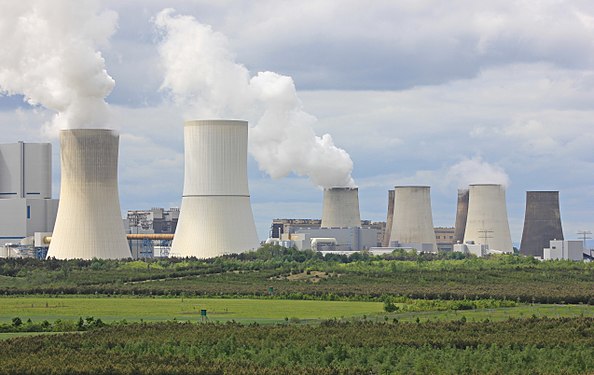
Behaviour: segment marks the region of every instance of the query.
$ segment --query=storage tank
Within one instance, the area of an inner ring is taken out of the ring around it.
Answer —
[[[383,247],[389,247],[394,214],[394,202],[395,190],[388,190],[388,206],[386,223],[384,236],[382,244]]]
[[[430,244],[433,251],[437,251],[436,239],[434,230],[429,186],[396,186],[394,198],[394,214],[390,240],[390,244],[397,243],[401,245],[416,244]]]
[[[62,259],[90,259],[94,258],[107,259],[129,258],[130,253],[121,216],[117,179],[118,148],[119,136],[110,129],[72,129],[60,131],[61,157],[61,180],[60,201],[56,220],[47,256]]]
[[[520,252],[525,255],[543,257],[543,248],[549,248],[550,240],[564,240],[560,214],[559,199],[559,191],[528,191],[526,195],[526,205],[525,218],[521,242]]]
[[[358,188],[342,187],[333,187],[324,189],[323,206],[323,212],[322,216],[321,227],[329,228],[336,227],[361,227],[358,194]]]
[[[494,184],[475,184],[469,186],[469,193],[468,212],[464,238],[465,243],[471,241],[477,244],[481,244],[488,245],[489,250],[496,250],[506,252],[513,252],[513,248],[511,238],[508,220],[506,204],[505,189],[502,185]]]
[[[186,122],[184,128],[185,168],[183,194],[179,217],[171,250],[172,256],[208,258],[230,253],[238,253],[258,248],[259,244],[251,207],[247,176],[247,148],[248,126],[247,121],[231,120],[198,120]]]
[[[454,243],[463,243],[464,239],[464,235],[466,226],[468,211],[469,193],[469,189],[459,189],[458,192],[457,207],[454,238]]]

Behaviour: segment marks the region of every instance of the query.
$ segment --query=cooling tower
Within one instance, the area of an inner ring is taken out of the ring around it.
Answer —
[[[223,120],[186,121],[184,128],[185,168],[183,194],[179,217],[171,251],[174,256],[208,258],[230,253],[238,253],[257,248],[259,244],[251,207],[247,178],[247,146],[248,126],[247,121]]]
[[[358,188],[340,187],[324,188],[323,209],[321,227],[331,228],[332,227],[361,227],[358,194]]]
[[[394,214],[390,240],[391,245],[396,242],[401,245],[425,244],[429,244],[431,248],[430,251],[437,251],[436,239],[433,224],[430,194],[430,187],[426,186],[396,186],[394,200]],[[418,250],[426,250],[423,248]]]
[[[392,227],[394,214],[394,202],[395,190],[388,190],[388,207],[386,224],[385,229],[384,236],[382,244],[383,247],[389,247]]]
[[[489,249],[509,252],[513,251],[506,206],[505,190],[503,186],[494,184],[478,184],[469,186],[468,211],[467,220],[464,238],[465,243],[472,241],[476,244],[481,244],[488,245]]]
[[[467,219],[468,211],[469,193],[469,189],[459,189],[458,192],[457,208],[455,226],[454,243],[463,243]]]
[[[117,182],[118,143],[120,137],[109,129],[74,129],[60,131],[61,153],[61,186],[59,207],[50,245],[47,256],[62,259],[71,259],[75,258],[88,259],[96,258],[107,259],[129,258],[130,253],[121,216]]]
[[[549,248],[551,240],[563,240],[563,234],[560,215],[559,200],[559,191],[528,191],[526,197],[526,208],[524,225],[521,243],[520,252],[525,255],[543,257],[543,248]]]

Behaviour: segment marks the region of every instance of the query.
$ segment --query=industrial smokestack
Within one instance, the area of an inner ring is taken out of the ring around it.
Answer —
[[[118,143],[120,137],[109,129],[73,129],[60,131],[61,155],[61,187],[59,207],[51,242],[47,256],[62,259],[90,259],[94,258],[109,259],[129,258],[130,253],[121,216],[117,182]]]
[[[247,178],[247,147],[248,125],[246,121],[226,120],[199,120],[186,122],[184,128],[185,168],[183,194],[179,218],[171,250],[171,254],[182,257],[193,256],[200,258],[208,258],[230,253],[238,253],[258,248],[259,244],[251,207]]]
[[[564,240],[561,221],[559,203],[559,191],[528,191],[526,197],[526,208],[524,225],[521,243],[520,252],[525,255],[543,257],[543,249],[548,248],[551,240]]]
[[[342,187],[324,188],[323,209],[321,227],[361,227],[358,194],[358,188]]]
[[[426,186],[396,186],[394,200],[394,217],[391,231],[390,244],[397,242],[399,245],[420,244],[431,244],[431,251],[437,251],[436,239],[433,225],[430,192],[430,187]]]
[[[394,215],[394,204],[395,190],[388,190],[388,204],[387,217],[385,229],[384,236],[382,244],[383,247],[389,247]]]
[[[476,184],[469,187],[469,196],[467,220],[464,238],[465,243],[471,241],[477,244],[488,245],[489,249],[507,252],[512,252],[513,250],[508,220],[504,186],[495,184]]]
[[[455,226],[454,243],[463,243],[466,226],[468,211],[469,193],[469,189],[459,189],[458,192],[457,208]]]

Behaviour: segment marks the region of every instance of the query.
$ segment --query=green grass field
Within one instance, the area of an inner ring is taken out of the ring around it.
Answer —
[[[36,321],[44,320],[53,321],[57,319],[68,320],[75,320],[81,317],[93,316],[107,322],[118,320],[137,321],[163,321],[175,319],[180,320],[200,320],[200,309],[207,309],[208,320],[215,321],[235,320],[239,322],[248,322],[271,323],[283,321],[287,318],[297,318],[301,320],[315,320],[378,314],[383,311],[383,304],[378,302],[276,300],[189,298],[105,297],[54,297],[26,297],[0,297],[0,322],[8,322],[15,317],[20,317],[23,321],[29,319]]]
[[[378,320],[395,318],[401,321],[430,320],[457,320],[463,316],[469,320],[504,320],[510,317],[518,318],[536,316],[559,317],[594,316],[594,306],[584,305],[567,305],[523,304],[516,307],[454,311],[435,311],[388,313],[383,312],[383,304],[378,302],[284,300],[255,299],[170,298],[126,297],[66,296],[62,297],[22,296],[24,297],[0,297],[0,322],[10,322],[12,318],[19,317],[24,321],[28,319],[38,322],[44,320],[52,322],[58,319],[67,320],[76,320],[80,317],[92,316],[107,322],[119,320],[136,321],[201,320],[200,309],[206,309],[209,321],[223,321],[234,320],[239,322],[278,323],[292,318],[313,322],[325,319],[361,317],[365,315],[369,319]]]

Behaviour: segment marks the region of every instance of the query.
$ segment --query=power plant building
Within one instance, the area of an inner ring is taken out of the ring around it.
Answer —
[[[33,237],[36,232],[51,232],[54,226],[59,201],[52,198],[51,168],[52,150],[50,143],[31,143],[19,142],[0,145],[0,246],[7,244],[17,244],[29,237]]]
[[[559,199],[559,191],[528,191],[526,195],[526,207],[524,224],[520,249],[520,253],[528,256],[543,257],[543,249],[548,247],[551,240],[564,240],[560,214]]]
[[[543,249],[543,260],[562,260],[583,261],[584,257],[584,249],[583,242],[579,240],[552,240],[547,247]]]
[[[229,120],[199,120],[186,122],[184,128],[185,168],[183,194],[179,218],[171,250],[171,256],[208,258],[230,253],[238,253],[258,248],[259,244],[251,207],[247,178],[247,147],[248,125],[247,121]]]
[[[361,223],[359,207],[358,192],[357,188],[342,187],[324,188],[323,207],[323,212],[322,216],[321,227],[326,228],[342,228],[361,227]]]
[[[430,193],[430,187],[426,186],[396,186],[395,190],[393,223],[391,231],[390,242],[390,246],[401,247],[413,247],[420,251],[435,252],[437,249],[436,238],[433,224]]]
[[[126,233],[131,235],[154,234],[169,234],[174,235],[179,217],[179,208],[172,208],[168,209],[160,208],[153,208],[149,210],[128,210],[126,218],[124,222]],[[170,256],[171,240],[161,239],[153,239],[154,236],[146,236],[145,238],[131,239],[128,240],[133,258],[165,257]]]
[[[477,184],[469,186],[468,208],[468,212],[464,238],[464,244],[477,244],[486,245],[489,250],[494,250],[502,252],[513,252],[513,248],[511,238],[508,220],[505,194],[505,190],[502,185],[492,184]]]
[[[129,258],[130,254],[120,210],[117,175],[119,135],[109,129],[71,129],[60,131],[61,157],[61,182],[60,203],[48,255],[60,259],[112,259]]]

